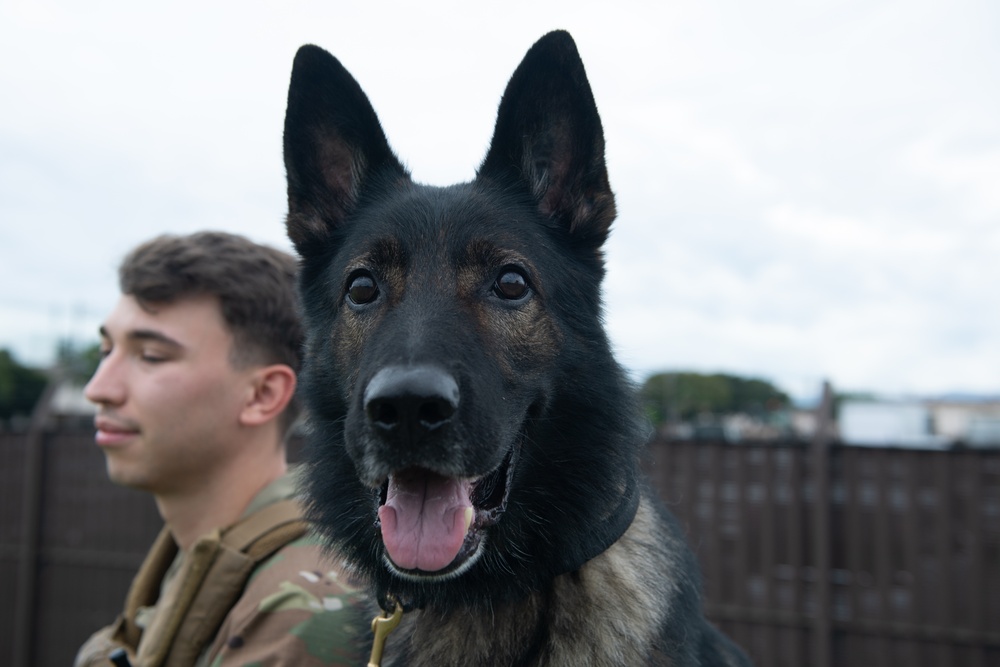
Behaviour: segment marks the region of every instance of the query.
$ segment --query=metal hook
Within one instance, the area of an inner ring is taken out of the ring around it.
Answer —
[[[392,596],[387,599],[393,603],[394,609],[392,613],[384,612],[374,618],[371,625],[374,638],[370,658],[368,663],[368,667],[380,667],[385,642],[389,634],[399,625],[404,611],[401,603]]]

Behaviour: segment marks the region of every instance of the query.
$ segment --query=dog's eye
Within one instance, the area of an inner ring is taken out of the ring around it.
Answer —
[[[528,294],[529,288],[527,280],[523,274],[518,270],[510,268],[503,271],[494,284],[493,288],[496,295],[503,299],[510,300],[518,300],[523,298]]]
[[[376,283],[373,277],[367,273],[359,273],[353,277],[347,291],[347,296],[350,302],[356,305],[364,305],[372,302],[378,297],[379,291]]]

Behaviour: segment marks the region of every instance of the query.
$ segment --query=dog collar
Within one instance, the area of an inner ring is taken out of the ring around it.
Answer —
[[[619,540],[632,524],[638,510],[640,498],[639,486],[635,472],[629,474],[625,491],[617,508],[594,528],[591,535],[596,537],[591,549],[583,551],[573,562],[565,562],[559,574],[564,574],[576,571],[587,562],[603,553]]]

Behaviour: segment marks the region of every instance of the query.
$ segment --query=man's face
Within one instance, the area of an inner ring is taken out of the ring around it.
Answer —
[[[211,481],[213,472],[224,465],[239,451],[240,432],[239,414],[251,391],[250,371],[238,370],[231,365],[232,337],[225,325],[216,297],[194,297],[154,306],[153,310],[144,310],[133,296],[123,295],[101,329],[103,359],[85,391],[87,398],[98,405],[96,442],[105,452],[109,477],[116,483],[164,495],[188,491]]]

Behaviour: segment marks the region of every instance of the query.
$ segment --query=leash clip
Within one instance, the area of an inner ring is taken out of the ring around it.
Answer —
[[[384,611],[373,619],[371,626],[374,637],[371,654],[367,667],[380,667],[385,642],[389,634],[399,625],[404,611],[403,606],[394,596],[387,599],[395,606],[391,614]]]

